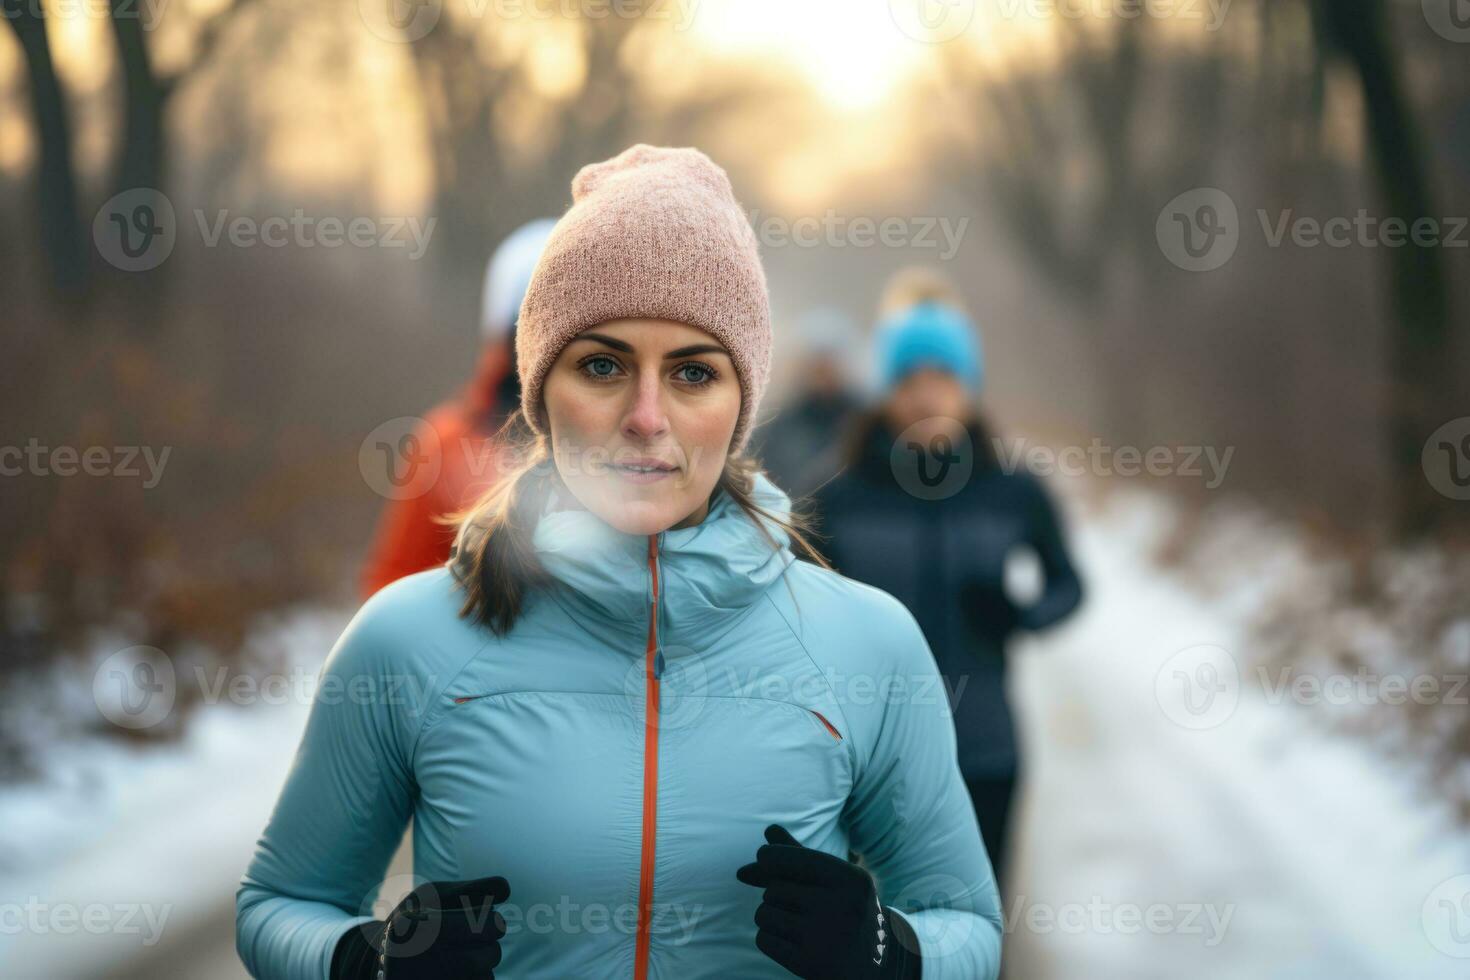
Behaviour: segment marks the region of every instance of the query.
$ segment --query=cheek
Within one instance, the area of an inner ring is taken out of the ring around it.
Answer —
[[[953,419],[963,419],[968,413],[968,403],[966,391],[957,385],[946,389],[943,410],[940,414]]]
[[[554,443],[565,447],[598,444],[605,441],[605,434],[616,426],[616,414],[607,399],[579,397],[564,386],[548,384],[545,397],[546,410]]]
[[[719,399],[715,399],[686,413],[679,427],[679,440],[686,448],[699,447],[705,451],[700,465],[723,465],[723,453],[713,451],[726,449],[738,418],[741,401],[739,390],[736,386],[732,392],[723,394]],[[711,458],[717,462],[710,463]]]
[[[914,404],[915,400],[911,393],[906,390],[899,390],[892,395],[888,404],[888,416],[895,428],[900,431],[918,420],[919,414]]]

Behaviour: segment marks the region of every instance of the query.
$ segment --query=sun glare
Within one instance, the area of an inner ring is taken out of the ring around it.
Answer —
[[[927,47],[902,33],[884,3],[855,3],[843,0],[701,0],[692,19],[692,30],[703,43],[728,54],[779,58],[804,77],[818,95],[835,108],[859,111],[880,104],[928,52]]]

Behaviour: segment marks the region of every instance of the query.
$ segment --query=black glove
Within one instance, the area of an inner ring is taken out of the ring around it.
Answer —
[[[505,921],[493,905],[507,901],[510,890],[506,878],[495,876],[475,880],[425,883],[406,896],[386,919],[368,923],[345,934],[336,947],[331,968],[331,980],[452,980],[463,977],[493,980],[493,968],[499,964],[502,956],[499,941],[506,933]]]
[[[875,883],[867,870],[845,859],[803,846],[779,824],[765,828],[766,844],[758,848],[755,862],[739,867],[735,876],[742,882],[765,890],[756,914],[756,946],[770,958],[805,980],[916,980],[922,975],[918,939],[905,921],[878,901]]]

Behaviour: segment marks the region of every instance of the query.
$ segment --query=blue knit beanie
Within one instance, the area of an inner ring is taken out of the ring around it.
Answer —
[[[931,367],[950,372],[966,384],[973,394],[979,392],[983,376],[983,353],[978,335],[968,317],[949,306],[930,300],[896,311],[878,325],[875,340],[875,349],[878,383],[881,391],[887,393],[910,372],[923,367]]]

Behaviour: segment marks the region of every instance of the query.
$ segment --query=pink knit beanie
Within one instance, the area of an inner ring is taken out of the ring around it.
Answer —
[[[735,198],[726,172],[698,150],[635,144],[610,160],[583,166],[572,182],[573,205],[555,226],[533,273],[516,326],[516,352],[522,385],[522,412],[534,431],[542,432],[538,416],[545,376],[568,341],[587,328],[618,318],[661,318],[689,324],[709,332],[727,349],[735,366],[743,400],[731,444],[732,453],[744,448],[770,373],[771,327],[766,283],[753,230]]]

